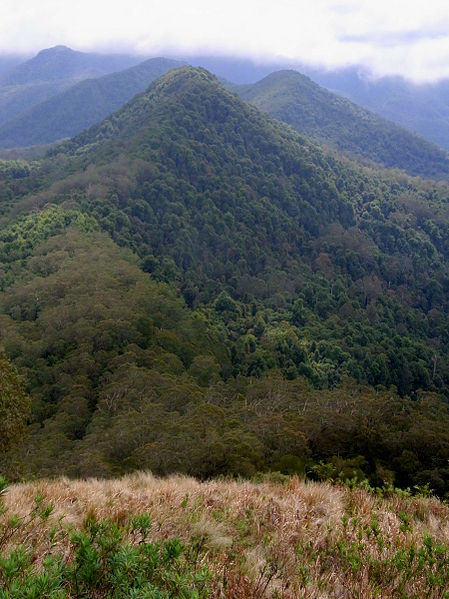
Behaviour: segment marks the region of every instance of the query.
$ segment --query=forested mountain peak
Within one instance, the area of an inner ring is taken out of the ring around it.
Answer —
[[[26,378],[33,405],[34,429],[27,450],[29,471],[53,474],[63,462],[65,471],[85,476],[110,474],[138,467],[160,472],[185,471],[207,477],[220,472],[249,473],[261,468],[301,470],[311,454],[315,460],[336,458],[335,468],[343,467],[341,455],[377,482],[388,468],[401,484],[418,484],[430,479],[427,470],[434,467],[440,493],[449,490],[447,436],[449,416],[433,392],[449,398],[449,267],[448,186],[411,179],[402,173],[367,169],[327,151],[225,89],[214,76],[203,69],[184,67],[167,73],[112,116],[49,153],[39,164],[1,163],[5,176],[0,182],[4,225],[0,232],[1,283],[0,306],[0,339],[8,357]],[[416,467],[412,476],[407,469],[410,459],[402,454],[413,445]],[[422,432],[438,430],[432,438]]]
[[[292,126],[299,132],[309,136],[354,158],[376,162],[388,168],[399,168],[413,175],[418,175],[429,178],[449,179],[449,155],[446,151],[422,137],[403,128],[321,87],[306,76],[294,70],[282,70],[269,75],[253,85],[237,86],[233,89],[246,100]]]
[[[213,99],[212,94],[219,94],[223,98],[230,98],[231,96],[220,83],[216,77],[205,69],[188,66],[182,66],[167,73],[151,84],[147,91],[137,96],[108,119],[96,126],[74,138],[73,142],[68,142],[72,145],[79,146],[93,142],[98,134],[103,142],[107,138],[117,136],[124,137],[139,132],[141,127],[156,110],[175,103],[186,108],[191,112],[202,111],[204,96],[208,96],[208,103]],[[171,115],[176,120],[176,114]],[[236,98],[232,95],[234,103]]]
[[[253,84],[241,85],[242,88],[254,89],[263,87],[272,82],[280,82],[278,81],[296,83],[301,82],[305,85],[320,87],[311,80],[308,76],[293,69],[281,69],[272,72]]]
[[[106,55],[76,51],[66,46],[60,45],[42,50],[34,57],[18,65],[0,79],[0,85],[19,85],[28,84],[39,81],[51,81],[69,79],[81,79],[90,76],[98,76],[116,70],[126,68],[138,62],[140,58],[117,54]]]
[[[66,154],[89,155],[90,159],[96,162],[110,159],[113,153],[117,155],[126,151],[142,158],[151,156],[151,152],[156,149],[156,137],[170,133],[172,145],[176,142],[194,144],[194,151],[201,151],[207,161],[223,161],[228,154],[230,162],[235,162],[245,155],[260,151],[260,146],[270,138],[273,143],[267,148],[270,155],[288,153],[288,148],[277,148],[282,139],[309,147],[312,152],[318,150],[315,145],[295,133],[283,124],[265,115],[226,89],[214,75],[200,67],[184,66],[172,70],[152,83],[144,93],[138,95],[112,115],[54,150],[55,154]],[[214,139],[223,145],[220,157],[214,147]],[[231,152],[233,144],[235,151]]]

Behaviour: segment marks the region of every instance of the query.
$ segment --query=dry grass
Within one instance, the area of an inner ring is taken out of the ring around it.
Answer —
[[[186,543],[198,548],[199,557],[214,573],[212,596],[236,599],[274,597],[296,598],[379,597],[449,597],[449,513],[449,508],[436,499],[414,498],[394,494],[381,498],[359,489],[351,490],[322,483],[303,482],[293,477],[287,485],[230,481],[201,482],[185,477],[158,479],[147,473],[137,473],[118,480],[71,481],[67,479],[47,480],[11,486],[5,496],[5,504],[11,513],[23,516],[31,510],[37,493],[53,504],[55,509],[49,520],[20,533],[21,537],[10,540],[16,544],[31,534],[37,562],[49,551],[59,551],[70,560],[70,544],[65,531],[69,526],[81,527],[89,516],[112,520],[125,525],[134,514],[148,513],[152,519],[151,540],[161,540],[177,535]],[[400,560],[402,551],[410,559],[410,548],[422,556],[421,561],[410,562],[409,569]],[[49,547],[48,530],[53,526],[60,528],[59,538]],[[433,544],[430,549],[425,535],[431,535]]]

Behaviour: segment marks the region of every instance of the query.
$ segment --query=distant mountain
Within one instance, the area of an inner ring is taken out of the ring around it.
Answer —
[[[73,136],[98,122],[130,100],[134,95],[145,90],[151,82],[171,69],[181,66],[180,62],[162,58],[153,58],[128,69],[100,77],[83,81],[58,94],[0,126],[0,147],[4,148],[45,144],[64,138]]]
[[[255,84],[234,88],[244,99],[292,126],[300,133],[311,137],[346,154],[356,158],[366,159],[379,163],[388,168],[399,168],[413,175],[418,175],[429,178],[449,179],[449,154],[436,145],[419,136],[408,131],[354,104],[345,98],[334,94],[319,86],[309,78],[293,70],[273,73]]]
[[[256,61],[249,58],[235,57],[190,56],[185,58],[188,63],[204,66],[220,77],[239,84],[254,83],[275,71],[293,69],[308,76],[315,82],[332,92],[346,97],[355,103],[411,131],[420,134],[449,151],[449,80],[445,79],[435,83],[415,84],[400,76],[375,77],[364,68],[356,66],[332,70],[317,68],[304,63],[280,61]]]
[[[140,57],[121,55],[105,55],[79,52],[63,46],[56,47],[41,51],[37,56],[16,66],[16,67],[0,76],[0,124],[82,80],[92,77],[97,77],[132,66],[141,61]]]
[[[61,45],[40,51],[36,56],[18,65],[9,72],[0,77],[0,85],[21,85],[39,81],[58,81],[84,79],[127,68],[137,63],[140,58],[133,56],[116,54],[108,55],[76,51]]]
[[[20,55],[10,54],[0,54],[0,77],[11,70],[24,61],[30,58],[25,56]]]
[[[449,150],[449,80],[445,79],[434,83],[416,84],[398,76],[375,78],[362,69],[348,68],[333,72],[314,70],[307,71],[310,77],[321,85],[337,93],[344,95],[354,102],[371,110],[410,130],[416,131],[430,140]]]

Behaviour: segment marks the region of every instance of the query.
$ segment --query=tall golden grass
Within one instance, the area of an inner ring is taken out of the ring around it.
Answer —
[[[305,482],[293,477],[286,484],[220,480],[204,482],[181,476],[159,479],[148,473],[138,473],[115,480],[69,480],[64,478],[12,485],[5,494],[4,502],[9,511],[0,518],[0,525],[4,527],[12,513],[24,516],[32,510],[37,493],[55,506],[49,519],[21,529],[9,541],[9,548],[26,541],[32,546],[37,567],[48,552],[59,552],[67,560],[71,559],[71,548],[66,529],[82,527],[87,518],[108,519],[124,525],[135,514],[148,513],[152,522],[150,540],[162,540],[177,535],[184,543],[197,547],[200,558],[213,572],[212,597],[238,599],[287,598],[368,598],[372,597],[441,598],[449,597],[449,507],[435,498],[415,497],[393,492],[379,496],[371,492],[323,483]],[[58,530],[50,546],[48,539],[49,529]]]

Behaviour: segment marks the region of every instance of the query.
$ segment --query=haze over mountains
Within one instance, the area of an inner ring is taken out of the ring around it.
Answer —
[[[12,70],[16,66],[22,63],[26,60],[26,57],[19,55],[0,55],[0,76]]]
[[[275,71],[293,69],[308,76],[315,82],[329,90],[350,100],[411,131],[416,132],[449,151],[449,96],[447,80],[443,79],[434,83],[415,84],[400,77],[375,77],[362,68],[352,67],[330,70],[319,69],[303,63],[270,62],[256,61],[242,57],[192,56],[175,57],[183,62],[205,67],[220,77],[237,84],[255,83]],[[3,123],[87,77],[95,77],[122,70],[142,62],[143,57],[126,55],[105,55],[77,52],[63,46],[42,50],[36,57],[24,62],[21,56],[0,56],[0,123]],[[23,86],[28,76],[30,88]],[[68,77],[63,73],[71,73]]]
[[[354,102],[410,130],[417,132],[446,149],[449,149],[449,81],[445,79],[431,83],[416,84],[401,77],[389,77],[375,78],[362,69],[347,68],[333,73],[314,70],[308,71],[309,76],[321,85],[337,93],[345,96]]]
[[[107,55],[79,52],[63,46],[56,47],[40,51],[35,57],[16,66],[0,75],[0,123],[13,117],[84,79],[91,77],[98,77],[105,74],[124,69],[140,62],[141,58],[122,55]]]
[[[154,79],[172,69],[180,66],[182,62],[161,58],[153,58],[127,69],[98,78],[89,78],[71,86],[68,90],[54,95],[44,102],[38,104],[0,126],[0,147],[30,146],[50,143],[74,135],[98,122],[128,101],[135,95],[145,90]]]
[[[376,162],[386,167],[400,168],[413,175],[443,179],[447,178],[449,159],[445,152],[424,139],[402,129],[321,88],[306,77],[294,71],[282,71],[272,74],[254,85],[229,87],[251,102],[291,125],[299,131],[354,158]],[[127,69],[98,78],[90,77],[60,93],[54,93],[48,100],[39,103],[0,125],[0,147],[8,148],[47,144],[71,136],[96,123],[128,101],[137,93],[144,91],[154,78],[181,64],[170,59],[154,58]],[[4,80],[7,84],[25,82],[31,86],[46,79],[63,84],[70,74],[81,79],[99,68],[116,68],[131,58],[116,56],[105,57],[73,52],[66,48],[57,47],[41,53],[35,58],[14,69]],[[242,60],[226,66],[235,72],[238,79],[242,77]],[[33,87],[28,90],[31,98]],[[217,64],[226,65],[226,60]],[[248,77],[255,72],[248,71]]]
[[[295,71],[291,70],[272,73],[262,80],[252,85],[233,88],[244,99],[294,127],[297,131],[354,158],[367,159],[383,165],[388,168],[400,168],[413,175],[419,175],[430,178],[447,179],[449,170],[449,155],[443,150],[424,139],[352,103],[343,97],[335,95],[320,87],[307,77]]]

